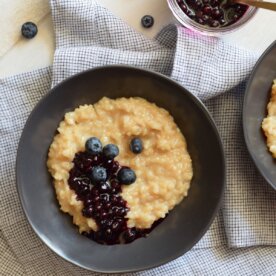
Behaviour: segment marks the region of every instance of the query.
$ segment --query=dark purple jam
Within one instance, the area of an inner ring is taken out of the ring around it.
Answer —
[[[108,159],[101,153],[95,155],[86,151],[77,153],[73,161],[74,166],[71,170],[68,182],[71,189],[75,191],[78,200],[83,201],[84,205],[82,212],[85,217],[92,218],[96,221],[98,228],[97,232],[92,231],[88,233],[84,233],[85,236],[99,243],[111,245],[121,243],[129,243],[140,237],[145,237],[161,220],[155,223],[151,229],[146,229],[128,228],[126,216],[129,210],[127,203],[121,196],[122,188],[117,177],[118,173],[123,167],[114,159]],[[99,183],[93,183],[91,173],[94,167],[100,167],[105,169],[107,174],[106,181]]]
[[[228,26],[233,24],[239,20],[245,13],[249,7],[247,5],[239,4],[229,4],[229,0],[177,0],[177,2],[184,13],[192,19],[198,23],[202,25],[206,25],[215,28]]]

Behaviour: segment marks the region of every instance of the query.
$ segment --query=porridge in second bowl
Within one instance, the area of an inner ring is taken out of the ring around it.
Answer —
[[[267,106],[268,113],[266,118],[263,120],[262,124],[262,128],[267,138],[267,145],[274,158],[276,158],[276,78],[272,87],[272,88],[270,101]]]
[[[94,105],[83,105],[71,112],[66,113],[64,119],[58,127],[58,133],[54,138],[49,150],[47,165],[53,179],[57,197],[62,211],[70,214],[73,218],[73,223],[78,226],[81,233],[98,242],[106,244],[127,243],[147,234],[178,204],[187,196],[193,174],[192,162],[188,152],[185,139],[172,117],[167,111],[141,98],[121,98],[114,100],[107,98],[103,98]]]

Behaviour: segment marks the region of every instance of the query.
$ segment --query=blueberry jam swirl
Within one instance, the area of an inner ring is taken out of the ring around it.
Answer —
[[[120,177],[123,171],[130,173],[131,169],[120,165],[118,161],[106,157],[105,151],[92,153],[87,151],[76,153],[73,162],[73,168],[70,170],[68,183],[71,189],[75,191],[78,200],[82,201],[84,206],[82,210],[83,216],[94,219],[98,227],[98,231],[93,231],[82,233],[87,237],[99,243],[111,245],[122,243],[129,243],[140,237],[145,237],[161,220],[154,223],[151,229],[144,229],[130,228],[126,225],[128,220],[126,216],[129,210],[127,203],[121,196],[122,188],[122,183],[120,183]],[[101,180],[95,181],[94,171],[99,174],[97,179]],[[122,180],[127,185],[132,184]],[[135,181],[136,177],[130,181]]]
[[[226,0],[176,0],[179,6],[185,14],[198,23],[202,25],[206,25],[215,28],[228,26],[236,22],[244,15],[248,8],[248,5],[238,4],[233,4]]]

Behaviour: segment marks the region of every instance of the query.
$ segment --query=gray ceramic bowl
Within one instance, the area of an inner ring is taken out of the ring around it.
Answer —
[[[249,152],[253,160],[260,172],[269,184],[276,190],[276,163],[272,156],[268,151],[266,144],[266,139],[262,131],[261,126],[262,121],[267,114],[267,105],[269,101],[271,93],[271,88],[273,81],[276,77],[276,40],[265,52],[261,57],[257,63],[248,82],[248,83],[244,99],[243,110],[243,125],[245,141]]]
[[[216,214],[223,194],[225,177],[224,157],[221,141],[214,123],[203,104],[194,96],[175,82],[160,74],[138,69],[122,66],[108,66],[87,71],[74,76],[66,80],[57,86],[35,107],[28,120],[23,131],[18,150],[16,171],[18,192],[27,218],[36,233],[52,250],[65,259],[81,267],[98,272],[124,272],[142,270],[154,267],[163,264],[180,256],[193,247],[208,229]],[[172,115],[187,139],[189,151],[193,160],[194,176],[188,197],[172,211],[162,223],[152,231],[148,238],[140,238],[130,244],[124,245],[106,246],[98,244],[79,234],[69,215],[63,214],[60,210],[46,165],[47,153],[58,125],[67,111],[72,110],[82,104],[93,104],[104,96],[112,98],[139,96],[167,109]]]

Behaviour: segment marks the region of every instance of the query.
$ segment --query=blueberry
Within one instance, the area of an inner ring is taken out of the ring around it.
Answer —
[[[100,199],[102,203],[106,203],[109,202],[109,198],[110,198],[109,194],[105,193],[100,195]]]
[[[92,217],[93,215],[93,207],[91,206],[89,207],[87,207],[82,210],[83,215],[86,217]]]
[[[96,197],[99,196],[99,192],[97,188],[95,187],[93,187],[91,191],[91,194],[94,199]]]
[[[77,194],[81,196],[87,195],[88,194],[90,190],[88,185],[85,185],[83,184],[79,186],[76,190]]]
[[[123,235],[126,242],[127,243],[129,243],[133,241],[134,239],[135,241],[136,236],[136,232],[135,230],[130,228],[131,229],[129,229],[123,233],[125,234]]]
[[[118,173],[118,179],[121,184],[125,184],[128,185],[134,183],[136,180],[136,175],[134,171],[128,168],[122,168]]]
[[[111,206],[112,204],[109,202],[105,204],[104,207],[104,208],[108,210]]]
[[[87,198],[84,202],[84,204],[86,207],[90,207],[93,203],[93,200],[91,198]]]
[[[28,39],[30,39],[35,37],[38,31],[36,24],[35,24],[31,22],[27,22],[23,24],[21,28],[21,32],[24,37]]]
[[[116,193],[122,192],[121,191],[121,187],[119,183],[116,181],[118,180],[114,181],[116,180],[112,180],[111,184],[111,188],[112,188],[111,192],[115,194]]]
[[[104,219],[99,222],[103,229],[104,228],[108,226],[107,221],[108,220]]]
[[[103,152],[104,156],[108,159],[111,160],[109,159],[114,159],[115,157],[119,155],[119,150],[118,146],[117,146],[113,144],[109,144],[105,146],[104,145]]]
[[[141,21],[142,25],[144,28],[148,28],[152,27],[154,23],[154,19],[153,17],[149,15],[146,15],[142,17]]]
[[[100,211],[100,218],[102,219],[106,219],[108,215],[106,212],[102,211],[101,213]]]
[[[220,0],[211,0],[211,5],[215,7],[219,6],[220,4]]]
[[[123,208],[115,206],[116,207],[112,207],[112,213],[114,217],[114,215],[116,216],[123,217],[126,213]]]
[[[119,207],[115,207],[118,209],[114,210],[114,213],[116,216],[123,217],[127,214],[128,210],[129,209]]]
[[[97,154],[101,153],[102,149],[102,145],[99,139],[95,137],[92,137],[88,139],[85,144],[86,151],[92,154]]]
[[[130,143],[130,149],[133,153],[138,154],[142,152],[143,148],[143,144],[141,139],[139,138],[133,138]]]
[[[94,196],[93,199],[93,204],[97,204],[100,200],[100,197],[98,196]]]
[[[219,18],[223,15],[223,11],[222,10],[218,8],[214,8],[212,11],[212,14],[213,18]]]
[[[187,6],[184,4],[180,4],[180,7],[186,14],[187,10]]]
[[[112,230],[109,228],[107,228],[104,233],[105,237],[105,238],[110,239],[112,236]]]
[[[201,1],[199,0],[195,0],[194,3],[194,5],[198,8],[202,7],[203,5]]]
[[[217,20],[211,20],[210,22],[210,26],[213,27],[219,27],[220,24],[219,23]]]
[[[108,159],[104,161],[104,167],[106,168],[111,179],[114,178],[120,166],[118,162],[113,159]]]
[[[92,169],[91,175],[91,179],[94,184],[96,184],[106,181],[107,177],[107,173],[105,168],[98,166],[94,167]]]
[[[107,182],[103,182],[105,183],[101,183],[99,187],[99,190],[103,193],[109,192],[111,189],[111,187],[109,183]]]
[[[120,230],[120,223],[118,221],[114,221],[111,227],[114,232],[115,230],[115,232],[119,230]]]
[[[203,15],[202,18],[203,21],[206,22],[209,20],[209,16],[207,15]]]
[[[204,14],[209,15],[211,14],[213,9],[212,8],[211,6],[207,5],[205,6],[204,6],[203,10],[202,10]]]
[[[196,18],[196,22],[198,22],[200,24],[204,24],[204,20],[201,18]]]
[[[117,203],[119,206],[124,207],[126,206],[126,201],[122,198],[121,197]]]
[[[221,18],[219,21],[220,25],[225,25],[226,22],[224,18]]]
[[[101,211],[103,206],[102,203],[98,203],[94,205],[95,210],[97,211]]]
[[[112,195],[110,199],[113,204],[116,204],[119,200],[120,199],[118,195]]]

